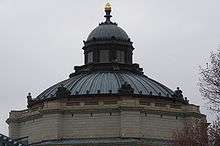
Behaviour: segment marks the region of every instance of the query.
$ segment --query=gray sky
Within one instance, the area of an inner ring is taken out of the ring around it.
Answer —
[[[107,0],[82,0],[78,1],[74,0],[0,0],[0,104],[0,132],[7,135],[8,131],[6,121],[10,110],[20,110],[26,108],[26,97],[28,92],[32,92],[34,98],[48,87],[62,80],[66,79],[73,70],[74,65],[83,65],[83,60],[82,41],[86,39],[89,33],[97,26],[99,22],[104,21],[103,14],[104,16],[103,7]],[[211,51],[217,49],[220,43],[220,0],[108,0],[113,4],[112,21],[116,22],[127,32],[134,44],[135,49],[134,54],[134,61],[140,64],[144,69],[146,75],[160,82],[174,90],[179,85],[186,96],[190,99],[190,103],[201,105],[202,112],[207,114],[206,106],[202,100],[198,90],[198,79],[199,65],[204,65],[208,60]],[[208,119],[212,119],[213,114],[208,114]]]

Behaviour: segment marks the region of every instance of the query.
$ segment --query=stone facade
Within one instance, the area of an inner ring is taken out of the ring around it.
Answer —
[[[86,98],[70,99],[65,98],[44,102],[22,111],[11,111],[9,119],[7,121],[9,125],[9,134],[11,138],[19,138],[28,136],[28,143],[35,143],[47,140],[59,139],[84,138],[115,138],[119,137],[124,138],[149,138],[156,139],[171,140],[174,131],[183,128],[185,123],[192,118],[201,118],[205,119],[204,115],[200,114],[199,107],[191,104],[176,103],[174,104],[179,106],[173,106],[173,101],[166,101],[160,100],[160,104],[157,100],[148,99],[144,99],[132,97],[116,97],[102,98],[94,97],[92,102]]]

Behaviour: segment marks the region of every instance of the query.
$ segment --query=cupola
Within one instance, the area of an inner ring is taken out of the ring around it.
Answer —
[[[104,10],[105,10],[105,16],[103,16],[107,19],[103,22],[99,24],[99,26],[94,29],[89,35],[86,41],[84,41],[84,48],[83,46],[85,60],[85,64],[89,64],[94,63],[92,64],[103,63],[115,63],[128,64],[132,64],[132,52],[134,48],[133,49],[132,43],[126,32],[115,23],[111,21],[111,9],[112,11],[111,4],[107,3]]]

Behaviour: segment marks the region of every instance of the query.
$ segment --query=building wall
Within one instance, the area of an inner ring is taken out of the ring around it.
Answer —
[[[178,118],[177,120],[175,116],[165,116],[161,117],[161,115],[150,114],[146,115],[137,111],[124,111],[120,113],[110,113],[101,113],[88,113],[70,114],[72,113],[62,115],[58,114],[47,114],[42,117],[38,119],[28,121],[19,123],[19,126],[17,126],[15,131],[20,131],[16,136],[12,130],[11,138],[15,138],[28,136],[29,143],[36,142],[43,140],[55,139],[64,138],[84,138],[107,137],[127,137],[158,138],[167,139],[172,138],[172,135],[175,130],[183,127],[184,123],[184,118]]]
[[[20,122],[16,125],[18,126],[12,130],[10,130],[10,134],[9,132],[11,138],[17,138],[29,136],[28,137],[29,142],[35,142],[48,139],[55,139],[59,137],[58,133],[61,122],[60,123],[61,117],[61,115],[59,114],[46,114],[42,116],[42,117],[25,121],[26,122]],[[17,133],[16,135],[13,133]]]
[[[115,113],[117,112],[111,113],[108,112],[104,113],[98,113],[92,112],[90,113],[86,113],[64,114],[63,117],[62,121],[63,121],[62,127],[63,127],[61,131],[62,133],[62,137],[69,138],[85,138],[104,137],[119,137],[120,135],[120,113]]]
[[[185,119],[181,117],[164,115],[160,115],[148,114],[142,113],[141,116],[141,133],[142,137],[147,138],[157,138],[159,135],[159,138],[164,139],[168,139],[172,138],[174,131],[178,130],[176,129],[181,129],[184,127]],[[158,130],[155,130],[156,129]]]
[[[156,107],[155,104],[140,105],[138,100],[124,100],[126,101],[121,101],[114,105],[103,105],[102,102],[97,105],[87,106],[83,104],[68,106],[68,108],[64,102],[54,102],[46,104],[38,110],[32,111],[11,112],[9,119],[9,135],[13,138],[18,138],[28,136],[29,143],[38,142],[43,140],[47,140],[65,138],[92,138],[123,137],[146,138],[171,139],[175,130],[183,128],[186,121],[192,120],[191,116],[185,117],[185,113],[196,113],[197,115],[201,115],[197,107],[192,105],[182,105],[183,107],[176,109],[171,108],[168,106]]]
[[[16,138],[20,137],[20,124],[15,122],[11,122],[9,125],[9,136],[12,138]]]
[[[124,137],[140,137],[140,129],[141,125],[140,120],[141,119],[140,115],[140,111],[122,111],[121,114],[121,136]]]

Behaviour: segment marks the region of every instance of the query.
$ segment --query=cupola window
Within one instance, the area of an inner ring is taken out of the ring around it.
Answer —
[[[87,63],[92,63],[93,61],[93,52],[89,52],[87,55]]]
[[[121,63],[125,63],[125,55],[124,51],[117,50],[116,62]]]
[[[100,59],[99,57],[100,63],[108,63],[109,61],[109,50],[100,50]]]

